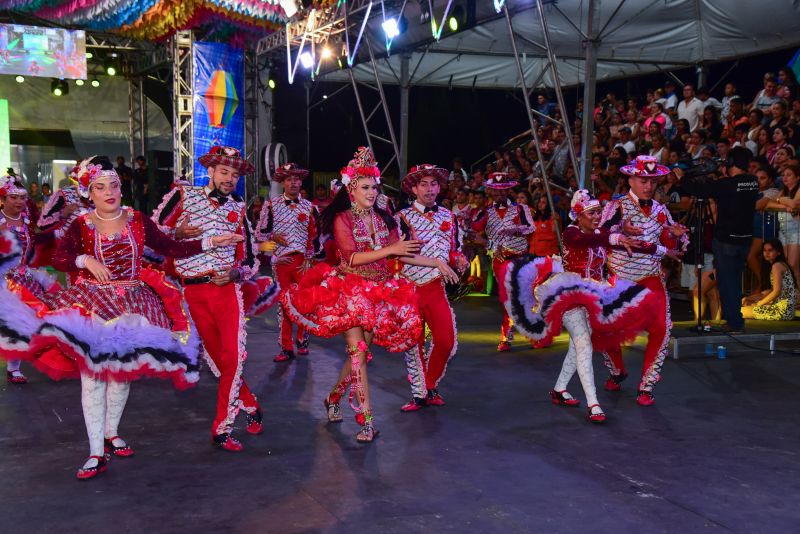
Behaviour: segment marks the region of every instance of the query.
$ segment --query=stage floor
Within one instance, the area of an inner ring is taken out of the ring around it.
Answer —
[[[553,406],[547,396],[560,368],[565,342],[537,351],[517,340],[511,353],[496,354],[498,311],[495,298],[474,298],[458,303],[460,347],[441,389],[447,406],[404,415],[398,408],[410,397],[401,357],[378,350],[369,371],[379,437],[371,446],[355,443],[356,424],[348,407],[344,424],[326,425],[322,402],[343,360],[343,340],[312,340],[311,355],[286,365],[271,362],[277,349],[274,316],[249,322],[247,380],[266,410],[264,435],[247,436],[241,416],[236,429],[247,450],[237,455],[213,449],[208,440],[217,383],[207,371],[194,391],[177,393],[163,381],[135,382],[120,432],[138,452],[133,459],[112,459],[109,471],[95,480],[80,483],[73,475],[88,455],[77,382],[53,383],[25,365],[31,383],[23,387],[0,386],[0,532],[383,532],[695,532],[711,528],[741,532],[790,532],[800,526],[800,410],[800,357],[729,348],[727,360],[699,356],[665,363],[655,406],[644,408],[635,405],[635,380],[629,379],[621,393],[602,392],[604,374],[598,355],[595,364],[600,401],[610,419],[601,427],[587,423],[584,410]],[[633,375],[641,370],[641,348],[631,348],[625,354]],[[583,399],[576,376],[569,389]]]

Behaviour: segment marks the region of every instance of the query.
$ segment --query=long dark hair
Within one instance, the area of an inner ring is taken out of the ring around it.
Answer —
[[[797,288],[797,281],[791,266],[789,264],[785,255],[783,243],[778,239],[772,239],[768,240],[765,240],[762,245],[762,261],[764,261],[763,256],[763,250],[764,246],[769,245],[778,253],[774,263],[782,263],[791,275],[795,288]]]
[[[342,212],[349,210],[352,205],[347,187],[342,187],[336,194],[331,202],[322,212],[320,216],[320,229],[323,234],[333,235],[334,222],[337,215]],[[380,208],[375,204],[372,209],[379,215],[386,225],[389,231],[397,227],[396,220],[385,210]]]
[[[800,186],[800,180],[795,185],[790,191],[784,183],[783,189],[781,194],[789,197],[794,199]],[[792,164],[786,166],[790,170],[795,174],[796,178],[800,179],[800,165]]]

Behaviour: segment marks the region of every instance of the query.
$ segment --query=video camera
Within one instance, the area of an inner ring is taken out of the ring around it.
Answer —
[[[720,165],[726,163],[719,158],[700,158],[696,160],[689,158],[679,160],[678,165],[683,171],[682,183],[693,196],[700,198],[709,198],[705,191],[705,185],[711,180],[716,178]]]

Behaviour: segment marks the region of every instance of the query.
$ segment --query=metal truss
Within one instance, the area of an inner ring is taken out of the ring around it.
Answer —
[[[288,22],[283,29],[274,32],[261,39],[257,44],[256,55],[275,53],[287,47],[301,46],[306,41],[320,42],[344,32],[350,22],[350,18],[369,10],[373,4],[373,0],[351,0],[338,2],[337,5],[313,10],[313,24],[309,24],[310,15],[293,22]]]
[[[146,155],[147,141],[147,99],[144,93],[143,79],[140,77],[128,79],[129,101],[129,136],[130,160],[132,163],[137,155]]]
[[[356,81],[351,68],[347,69],[353,90],[357,106],[369,147],[378,156],[372,141],[377,141],[392,147],[392,155],[388,162],[382,164],[384,174],[393,164],[397,166],[399,179],[405,172],[406,158],[400,154],[405,154],[405,146],[401,149],[398,143],[389,107],[377,67],[371,42],[369,36],[365,33],[364,40],[370,59],[370,64],[374,77],[374,86]],[[365,113],[364,101],[360,92],[360,88],[366,88],[378,94],[378,100],[369,112]],[[379,125],[374,117],[380,117],[378,110],[382,110],[384,130],[388,132],[388,138],[375,132]]]
[[[173,104],[174,170],[175,175],[183,175],[186,180],[193,184],[194,180],[193,111],[193,34],[191,30],[178,31],[173,37],[171,49],[173,65]]]
[[[244,125],[245,129],[244,146],[244,158],[251,163],[256,170],[252,179],[245,180],[245,202],[251,203],[258,195],[260,180],[260,164],[259,157],[260,149],[258,119],[258,113],[260,100],[257,55],[252,51],[245,52],[244,71]]]

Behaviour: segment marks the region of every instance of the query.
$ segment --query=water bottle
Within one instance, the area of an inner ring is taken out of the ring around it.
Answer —
[[[726,359],[727,355],[727,350],[725,346],[721,345],[720,345],[718,346],[717,347],[717,358],[721,360]]]

